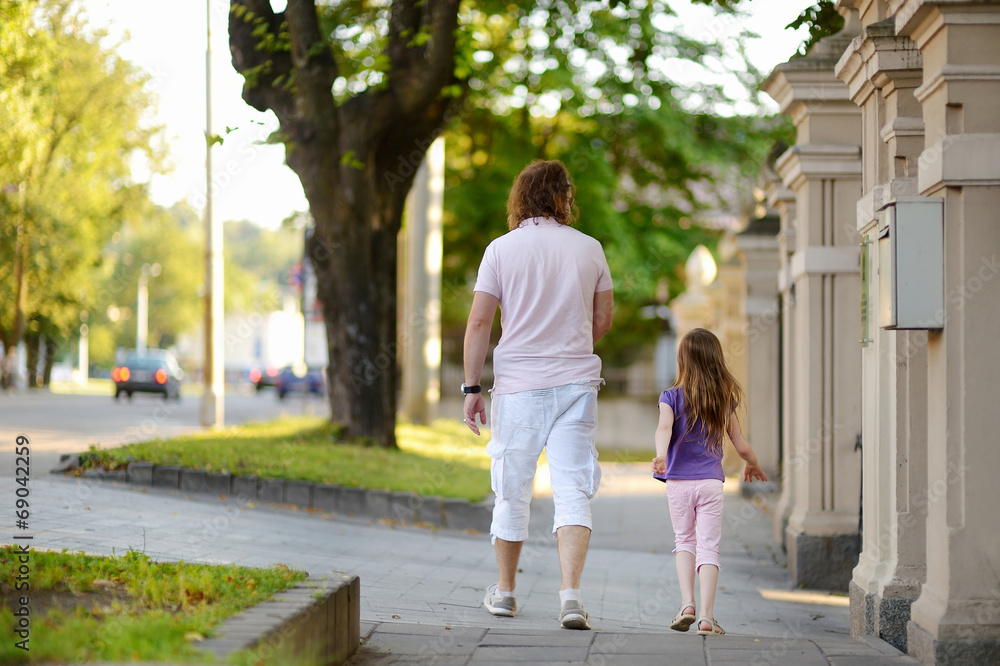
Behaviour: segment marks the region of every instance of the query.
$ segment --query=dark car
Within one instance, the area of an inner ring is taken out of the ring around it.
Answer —
[[[249,373],[249,378],[254,385],[256,392],[268,387],[273,387],[277,385],[280,369],[272,365],[268,365],[262,368],[258,367],[252,367]]]
[[[115,400],[124,392],[130,400],[134,392],[159,393],[166,398],[180,399],[180,390],[183,373],[173,355],[165,350],[154,349],[143,352],[134,351],[127,354],[124,360],[112,370],[112,378],[115,384]]]
[[[308,368],[302,365],[284,367],[278,375],[276,386],[279,399],[283,399],[290,393],[298,393],[318,395],[323,395],[325,388],[325,371],[321,368]]]

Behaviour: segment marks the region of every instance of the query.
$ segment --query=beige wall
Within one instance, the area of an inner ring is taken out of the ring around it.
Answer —
[[[783,186],[795,194],[794,218],[783,213],[782,224],[793,223],[793,229],[783,230],[785,250],[791,252],[779,274],[789,331],[782,344],[789,376],[784,378],[789,418],[784,426],[785,476],[792,487],[784,492],[779,512],[789,511],[784,541],[793,585],[846,590],[859,553],[860,457],[854,446],[861,429],[859,323],[858,237],[855,220],[856,203],[861,189],[860,114],[832,70],[851,38],[849,32],[822,40],[803,58],[797,58],[777,67],[762,87],[796,123],[797,141],[775,164]]]
[[[843,14],[858,10],[865,31],[844,52],[836,71],[863,112],[863,193],[857,204],[857,229],[873,241],[876,211],[885,203],[902,196],[939,197],[943,202],[944,327],[933,331],[893,331],[872,326],[870,346],[863,351],[865,522],[863,553],[851,583],[852,634],[871,633],[890,641],[925,663],[953,664],[994,663],[1000,654],[1000,528],[995,508],[1000,492],[995,475],[1000,466],[1000,449],[993,440],[996,380],[1000,373],[996,331],[1000,330],[1000,283],[995,255],[1000,253],[1000,29],[999,1],[841,0],[836,4]],[[869,290],[873,313],[879,307],[877,290]],[[872,271],[886,270],[874,252]]]

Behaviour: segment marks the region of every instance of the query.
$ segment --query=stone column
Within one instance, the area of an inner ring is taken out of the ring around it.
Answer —
[[[413,423],[429,424],[440,400],[441,330],[441,275],[443,251],[442,223],[445,147],[443,138],[438,138],[431,145],[418,171],[412,188],[407,198],[405,226],[400,242],[405,244],[405,258],[400,275],[399,293],[404,295],[402,306],[403,316],[399,328],[403,360],[400,412]]]
[[[791,260],[795,246],[796,201],[794,192],[785,187],[777,175],[771,174],[766,189],[767,204],[777,210],[779,217],[779,232],[776,238],[778,246],[778,257],[777,286],[779,294],[779,391],[779,444],[781,467],[780,483],[781,495],[775,511],[774,536],[786,549],[785,536],[788,521],[794,502],[794,488],[795,476],[792,472],[792,448],[789,444],[795,425],[795,415],[793,401],[795,388],[791,360],[794,337],[794,321],[788,314],[792,308],[794,295],[791,288]]]
[[[916,168],[924,128],[913,90],[920,84],[922,72],[919,52],[910,38],[896,37],[894,22],[877,15],[871,2],[861,18],[869,22],[838,63],[836,74],[848,85],[852,100],[862,109],[863,145],[862,194],[857,207],[857,229],[862,234],[869,278],[864,302],[868,323],[861,329],[862,349],[863,532],[861,557],[850,584],[852,637],[872,633],[905,652],[910,606],[918,596],[925,574],[925,514],[920,499],[925,491],[926,467],[926,332],[881,330],[874,314],[879,311],[878,274],[888,268],[879,265],[878,240],[877,210],[896,198],[916,195]]]
[[[789,442],[791,474],[795,475],[793,505],[786,530],[785,542],[793,585],[807,587],[846,590],[859,555],[860,457],[856,449],[861,427],[859,326],[859,237],[856,230],[855,211],[860,189],[860,111],[849,99],[847,88],[833,76],[834,67],[856,33],[853,19],[844,31],[821,41],[805,56],[778,66],[762,87],[796,123],[797,143],[776,162],[776,172],[796,196],[796,247],[790,263],[790,308],[786,315],[794,319],[795,334],[790,348],[790,363],[795,387],[791,402],[796,422]]]
[[[717,278],[707,289],[716,311],[714,331],[718,336],[730,370],[743,387],[747,390],[746,325],[745,304],[745,272],[741,265],[734,236],[731,231],[726,233],[720,241],[717,249],[720,260]],[[724,473],[729,477],[742,475],[744,463],[734,448],[728,445],[724,447],[723,466]],[[750,402],[749,398],[738,410],[738,417],[745,428]]]
[[[911,37],[922,54],[923,82],[915,91],[924,122],[924,148],[919,159],[918,194],[944,198],[944,282],[943,329],[930,334],[927,347],[927,401],[926,578],[917,601],[913,602],[908,630],[908,652],[927,664],[995,664],[1000,654],[1000,519],[998,515],[1000,455],[996,430],[996,389],[1000,366],[997,344],[1000,327],[1000,263],[1000,221],[1000,1],[973,2],[908,0],[898,3],[894,17],[897,34]]]
[[[757,454],[761,466],[771,481],[778,482],[779,464],[779,398],[780,314],[777,276],[779,264],[779,246],[777,237],[780,227],[779,217],[773,214],[753,220],[735,239],[740,254],[744,277],[744,315],[746,380],[744,388],[748,397],[745,425],[747,437]]]

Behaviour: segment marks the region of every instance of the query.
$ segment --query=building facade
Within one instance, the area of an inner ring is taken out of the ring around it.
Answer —
[[[1000,519],[994,505],[1000,497],[1000,450],[991,427],[1000,362],[996,343],[1000,320],[1000,88],[1000,0],[838,0],[836,7],[845,18],[844,31],[817,44],[809,54],[778,66],[763,86],[799,129],[796,143],[777,162],[767,201],[780,215],[778,280],[781,302],[783,493],[775,528],[784,537],[793,584],[850,589],[853,636],[876,635],[927,664],[1000,664]]]

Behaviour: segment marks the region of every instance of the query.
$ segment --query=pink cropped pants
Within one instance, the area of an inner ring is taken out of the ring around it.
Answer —
[[[721,536],[723,497],[723,482],[716,479],[684,480],[669,479],[666,484],[671,521],[675,536],[675,547],[673,552],[683,551],[692,553],[695,557],[697,571],[704,564],[712,564],[719,568],[719,547]]]

